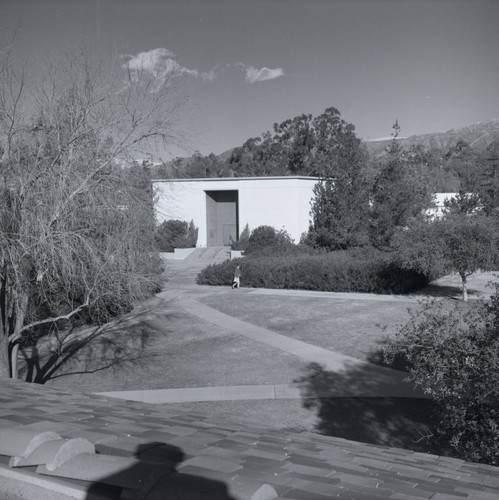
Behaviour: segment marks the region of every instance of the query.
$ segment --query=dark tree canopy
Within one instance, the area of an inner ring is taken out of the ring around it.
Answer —
[[[380,167],[374,181],[370,206],[370,236],[372,244],[378,247],[389,247],[393,236],[397,228],[404,227],[413,219],[421,216],[431,203],[431,194],[426,183],[410,168],[405,151],[398,139],[400,128],[397,120],[393,126],[392,141],[387,151],[387,155],[382,159]]]

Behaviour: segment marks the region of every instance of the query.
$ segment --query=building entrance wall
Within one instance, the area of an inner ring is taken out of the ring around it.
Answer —
[[[248,227],[250,231],[262,225],[270,225],[278,230],[285,229],[297,243],[303,232],[308,231],[310,204],[314,196],[313,187],[320,179],[309,177],[281,177],[251,178],[238,178],[174,179],[154,181],[154,189],[157,194],[156,213],[158,224],[165,220],[193,221],[199,231],[197,245],[199,247],[229,245],[232,240],[237,240],[243,228]]]
[[[207,233],[207,246],[223,246],[230,245],[232,241],[237,241],[239,232],[238,223],[238,190],[221,190],[219,191],[206,191],[206,211]]]

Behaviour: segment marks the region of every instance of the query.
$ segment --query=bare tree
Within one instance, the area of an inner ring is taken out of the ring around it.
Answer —
[[[151,291],[155,284],[149,263],[154,254],[149,212],[126,172],[119,166],[120,162],[175,139],[176,112],[181,104],[167,81],[158,79],[146,70],[131,70],[124,61],[108,66],[93,62],[93,55],[84,51],[67,53],[55,64],[48,65],[42,78],[30,79],[26,66],[15,65],[6,50],[0,58],[0,377],[17,376],[17,352],[20,344],[45,326],[85,314],[100,321],[130,308],[133,303]]]

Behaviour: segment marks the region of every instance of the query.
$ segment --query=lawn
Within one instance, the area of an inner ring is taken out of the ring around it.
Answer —
[[[417,294],[406,296],[369,296],[365,294],[342,294],[314,293],[295,296],[275,290],[267,290],[263,293],[259,290],[245,288],[222,294],[204,294],[197,298],[205,304],[227,314],[248,322],[314,345],[364,360],[369,360],[382,347],[384,340],[397,332],[400,326],[406,323],[410,316],[409,311],[417,311],[421,306],[421,302],[430,298],[444,298],[461,299],[460,277],[453,275],[441,278]],[[499,281],[497,273],[476,273],[468,279],[470,300],[476,299],[492,293],[490,283]]]
[[[46,383],[52,386],[77,391],[98,392],[129,390],[214,386],[292,383],[294,377],[303,370],[305,363],[288,353],[277,351],[269,357],[266,347],[222,328],[213,326],[181,310],[174,302],[156,299],[117,321],[97,330],[90,342],[82,346]],[[41,365],[49,359],[45,355]],[[87,333],[95,331],[90,328]]]
[[[354,293],[351,299],[338,298],[297,297],[277,295],[257,294],[243,290],[218,296],[205,295],[201,301],[209,306],[227,314],[256,325],[323,348],[365,360],[375,351],[379,349],[385,336],[396,332],[398,325],[404,324],[409,317],[408,308],[416,309],[420,306],[416,300],[401,301],[397,300],[377,301],[356,299]]]

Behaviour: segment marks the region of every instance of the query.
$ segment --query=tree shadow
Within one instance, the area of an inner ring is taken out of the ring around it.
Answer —
[[[436,422],[433,416],[435,407],[433,401],[412,392],[410,383],[405,395],[403,386],[397,391],[389,391],[385,380],[376,375],[377,367],[357,365],[339,373],[325,370],[319,365],[313,363],[308,365],[304,375],[295,381],[301,389],[304,408],[316,410],[318,419],[316,427],[321,434],[378,445],[409,449],[415,451],[442,454],[435,432]]]
[[[167,330],[167,322],[175,318],[176,314],[168,310],[167,313],[156,304],[147,308],[142,308],[115,319],[105,324],[91,327],[69,327],[61,331],[44,336],[31,345],[20,349],[20,377],[29,382],[44,384],[52,379],[73,375],[96,372],[108,369],[120,369],[126,366],[151,364],[157,357],[149,348],[159,333]],[[168,307],[165,300],[164,308]]]
[[[419,290],[412,293],[412,295],[416,296],[427,297],[437,297],[448,298],[452,299],[461,300],[463,292],[462,287],[458,286],[447,285],[443,285],[432,283]],[[478,290],[472,289],[468,289],[468,294],[472,296],[479,294]]]
[[[173,498],[188,500],[237,500],[231,496],[225,483],[192,474],[188,474],[177,471],[177,466],[185,460],[185,455],[181,449],[175,446],[160,442],[140,444],[134,457],[138,460],[131,466],[93,482],[87,490],[85,500],[120,499],[142,499],[159,500]]]

